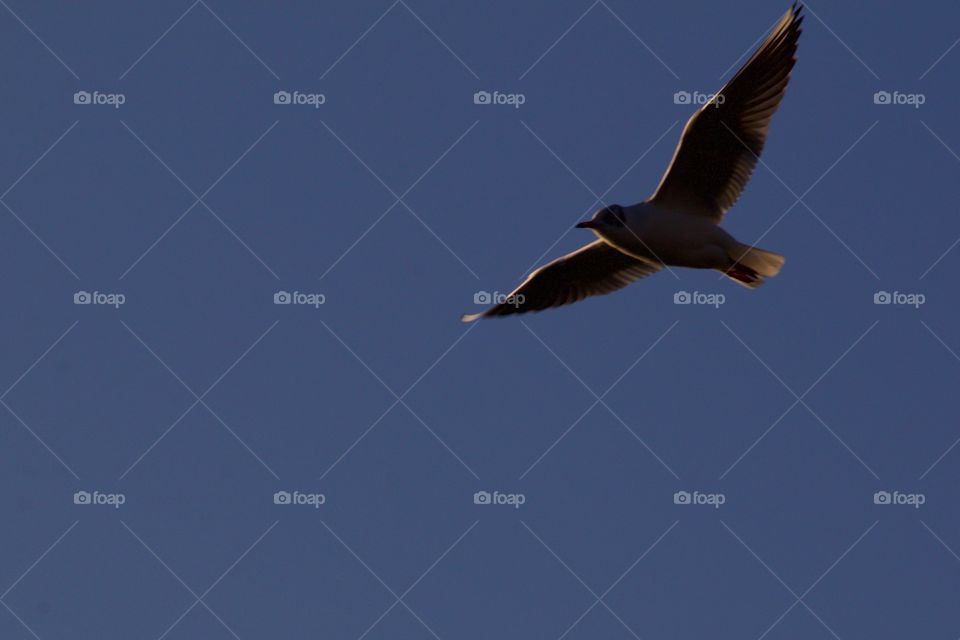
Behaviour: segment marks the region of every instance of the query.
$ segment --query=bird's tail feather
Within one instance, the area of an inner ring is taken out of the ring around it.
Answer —
[[[765,278],[776,276],[786,260],[782,255],[755,247],[741,244],[730,254],[731,264],[723,273],[740,284],[749,288],[756,288],[763,284]]]

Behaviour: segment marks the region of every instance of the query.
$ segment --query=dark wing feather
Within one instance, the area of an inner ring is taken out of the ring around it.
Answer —
[[[772,117],[782,100],[794,64],[802,19],[800,6],[794,5],[784,16],[756,52],[728,83],[688,121],[672,160],[650,201],[672,209],[705,216],[719,223],[725,213],[739,198],[761,154]]]
[[[636,280],[654,273],[660,269],[660,265],[634,258],[623,253],[601,240],[597,240],[536,270],[502,302],[480,313],[462,316],[466,323],[481,317],[508,315],[542,310],[576,302],[589,296],[607,294],[622,288]]]

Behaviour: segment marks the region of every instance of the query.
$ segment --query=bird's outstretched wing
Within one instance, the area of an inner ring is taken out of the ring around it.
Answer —
[[[659,270],[661,265],[637,259],[623,253],[601,240],[597,240],[536,270],[506,298],[494,306],[480,313],[462,316],[463,321],[468,322],[487,316],[500,316],[542,310],[576,302],[590,296],[610,293]]]
[[[762,151],[771,119],[782,99],[794,64],[802,19],[801,6],[795,4],[783,17],[760,47],[730,81],[687,122],[673,158],[650,201],[675,210],[701,215],[719,223],[727,210],[736,202],[748,181]]]

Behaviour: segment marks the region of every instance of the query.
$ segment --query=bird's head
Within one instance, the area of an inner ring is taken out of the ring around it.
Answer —
[[[584,221],[575,225],[576,228],[591,229],[598,233],[604,231],[620,228],[625,225],[625,220],[624,209],[620,205],[614,204],[598,210],[590,220]]]

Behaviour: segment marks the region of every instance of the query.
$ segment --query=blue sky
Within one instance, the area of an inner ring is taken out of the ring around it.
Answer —
[[[462,325],[478,293],[508,292],[532,268],[590,239],[572,226],[604,203],[632,204],[653,192],[693,106],[674,96],[715,92],[788,6],[766,1],[646,3],[623,1],[264,3],[237,1],[43,4],[6,0],[0,10],[4,153],[0,154],[0,267],[5,294],[0,402],[0,499],[7,505],[0,566],[0,634],[3,638],[366,638],[957,637],[960,623],[954,597],[960,584],[956,383],[960,376],[960,322],[953,275],[960,264],[958,241],[957,9],[887,2],[808,6],[796,69],[756,173],[724,225],[736,236],[787,256],[784,271],[757,291],[747,291],[711,272],[667,271],[618,293],[540,314]],[[476,92],[494,93],[502,104],[475,104]],[[681,293],[720,304],[674,304]]]

